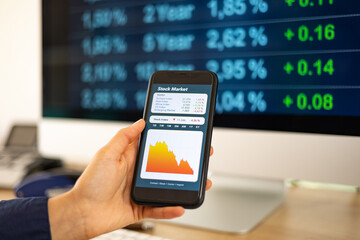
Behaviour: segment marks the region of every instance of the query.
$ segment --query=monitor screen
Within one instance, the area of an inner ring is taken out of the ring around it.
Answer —
[[[51,117],[132,121],[142,117],[149,77],[157,70],[207,70],[215,72],[220,80],[216,107],[215,126],[269,130],[352,135],[359,136],[360,104],[360,69],[358,65],[360,59],[360,2],[352,0],[211,0],[204,1],[184,0],[160,1],[86,0],[42,0],[43,24],[43,117]]]

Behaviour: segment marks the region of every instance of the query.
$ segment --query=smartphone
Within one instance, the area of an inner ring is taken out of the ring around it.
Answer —
[[[204,200],[208,166],[211,144],[211,139],[218,81],[216,74],[208,71],[157,71],[150,77],[144,114],[146,125],[139,141],[139,149],[136,162],[131,194],[133,201],[140,205],[155,206],[182,206],[186,208],[198,208]]]

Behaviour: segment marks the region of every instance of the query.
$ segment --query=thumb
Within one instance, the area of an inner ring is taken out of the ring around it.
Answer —
[[[129,127],[123,128],[120,130],[118,132],[110,141],[107,145],[107,148],[113,152],[117,153],[119,158],[122,155],[127,148],[129,144],[130,144],[136,139],[137,139],[143,130],[145,126],[145,122],[142,118]]]

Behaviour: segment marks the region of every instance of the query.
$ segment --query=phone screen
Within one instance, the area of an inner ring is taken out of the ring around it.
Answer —
[[[139,165],[136,177],[136,187],[199,191],[201,180],[200,176],[203,165],[203,161],[208,122],[210,100],[211,98],[212,85],[202,84],[152,84],[148,98],[149,105],[145,116],[146,126],[143,133],[143,140],[139,150]]]

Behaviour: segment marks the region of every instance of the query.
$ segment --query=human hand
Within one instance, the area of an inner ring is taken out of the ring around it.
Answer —
[[[88,239],[104,233],[112,231],[146,218],[163,219],[168,219],[181,216],[184,212],[183,207],[150,207],[137,205],[130,198],[131,187],[135,163],[138,147],[138,139],[145,126],[145,120],[140,120],[129,127],[121,129],[111,140],[111,141],[98,151],[71,191],[60,196],[50,199],[48,204],[51,233],[53,239],[62,239],[65,237],[68,239]],[[208,179],[206,189],[210,188],[212,184]]]

